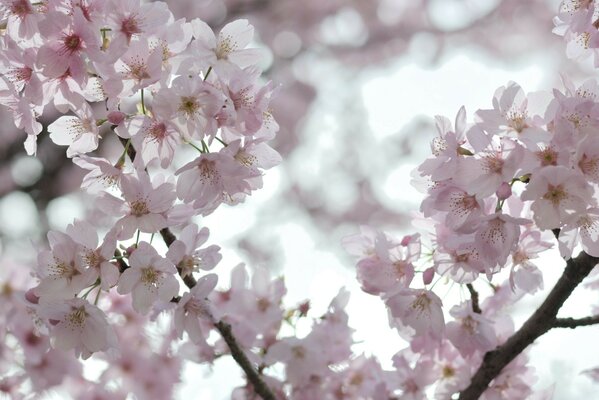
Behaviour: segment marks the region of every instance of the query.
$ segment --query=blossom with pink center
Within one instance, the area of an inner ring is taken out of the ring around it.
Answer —
[[[119,231],[118,240],[124,240],[132,237],[137,229],[143,232],[154,233],[170,225],[169,213],[173,211],[176,195],[173,184],[155,179],[156,187],[154,187],[147,172],[138,171],[137,178],[133,175],[122,176],[120,186],[124,200],[104,192],[98,201],[99,208],[107,214],[122,217],[114,224]]]
[[[388,308],[391,325],[397,328],[399,334],[407,339],[428,334],[433,338],[437,340],[441,340],[445,326],[441,300],[434,292],[423,289],[414,289],[406,288],[400,290],[396,293],[385,298],[385,303]]]
[[[482,257],[486,262],[485,268],[488,276],[496,271],[494,267],[497,265],[501,266],[505,264],[510,253],[516,248],[520,235],[520,226],[530,222],[529,220],[513,217],[500,211],[484,217],[475,234],[475,245]]]
[[[13,85],[16,92],[22,92],[24,97],[33,104],[39,105],[43,104],[42,83],[35,67],[37,52],[35,48],[29,48],[23,49],[14,41],[5,36],[5,41],[1,44],[2,48],[0,56],[0,73]]]
[[[166,255],[178,268],[182,277],[184,277],[200,270],[211,270],[219,263],[222,258],[220,252],[220,247],[216,245],[212,245],[202,249],[199,248],[207,241],[209,234],[209,230],[205,227],[198,231],[198,226],[195,224],[190,224],[184,228],[178,236],[178,240],[174,241],[170,246]]]
[[[179,177],[177,183],[177,196],[185,202],[190,203],[204,215],[211,213],[219,204],[238,194],[249,194],[251,189],[248,179],[253,177],[252,171],[241,164],[233,157],[223,150],[221,152],[204,154],[180,168],[176,173]]]
[[[269,82],[265,85],[260,85],[257,81],[262,72],[256,67],[249,67],[245,69],[233,69],[228,73],[224,75],[226,79],[220,76],[221,80],[220,84],[224,92],[228,98],[227,104],[230,109],[225,119],[219,119],[220,125],[238,135],[251,135],[257,132],[261,128],[264,117],[264,113],[268,110],[271,98],[275,89],[273,83]]]
[[[191,47],[198,58],[206,60],[206,65],[215,68],[218,74],[231,68],[231,64],[243,68],[257,63],[261,58],[261,52],[257,49],[246,49],[246,46],[251,42],[254,32],[254,28],[244,19],[231,22],[224,26],[217,37],[209,26],[204,22],[199,19],[193,19],[191,23],[195,40],[192,44]]]
[[[68,225],[66,231],[75,243],[80,244],[79,255],[81,264],[86,267],[94,271],[95,280],[100,279],[102,290],[108,290],[116,284],[120,274],[119,269],[115,264],[109,261],[114,257],[114,253],[116,248],[116,238],[114,233],[110,232],[105,236],[102,244],[99,244],[96,228],[86,221],[75,220],[73,224]]]
[[[156,93],[153,99],[153,110],[164,117],[169,118],[177,125],[185,140],[196,139],[215,136],[218,126],[216,116],[221,111],[224,104],[224,94],[197,76],[189,77],[185,75],[177,77],[173,82],[171,88],[163,88]]]
[[[491,321],[480,314],[473,312],[471,301],[467,301],[459,305],[454,306],[449,313],[456,319],[447,323],[446,328],[446,335],[449,340],[459,351],[463,357],[470,357],[475,353],[483,354],[490,350],[494,349],[498,344],[497,338]]]
[[[48,131],[53,142],[58,145],[68,146],[67,151],[67,157],[71,158],[75,155],[88,153],[94,150],[98,147],[100,137],[98,127],[91,108],[86,102],[75,112],[76,116],[61,116],[48,126]]]
[[[70,76],[81,85],[87,80],[86,56],[93,60],[101,58],[100,45],[100,35],[94,30],[95,26],[90,24],[85,18],[81,10],[76,7],[72,17],[57,11],[51,11],[40,25],[41,34],[46,38],[45,43],[39,50],[37,54],[37,64],[43,75],[49,78],[57,78],[63,75],[68,71]]]
[[[166,3],[161,2],[143,3],[138,0],[111,0],[106,4],[107,16],[107,24],[111,31],[110,43],[108,51],[108,61],[112,62],[121,56],[125,51],[134,38],[146,36],[158,27],[169,24],[174,19]]]
[[[89,358],[93,353],[117,347],[116,336],[105,315],[99,308],[80,298],[75,298],[61,302],[54,302],[41,305],[40,315],[49,321],[52,346],[63,351],[75,349],[75,354],[85,359]]]
[[[116,128],[115,131],[119,136],[126,138],[131,138],[134,145],[145,166],[157,158],[162,168],[167,168],[172,162],[177,147],[181,141],[181,136],[173,123],[169,120],[156,115],[150,116],[136,116]]]
[[[38,274],[40,278],[40,284],[33,290],[36,296],[46,299],[56,299],[72,297],[85,288],[93,284],[97,277],[97,273],[82,263],[78,253],[79,247],[69,236],[58,232],[50,232],[48,235],[51,251],[46,250],[42,251],[38,254]]]
[[[587,180],[594,183],[599,183],[599,141],[593,134],[592,136],[588,136],[579,142],[577,150],[575,154],[574,164]]]
[[[111,99],[116,99],[130,97],[138,91],[147,87],[159,81],[161,77],[162,69],[162,55],[159,50],[151,49],[147,39],[140,39],[132,43],[124,54],[114,63],[106,63],[105,60],[96,63],[97,68],[104,81],[103,86],[106,96]]]
[[[73,163],[85,170],[89,170],[90,171],[84,176],[81,187],[91,193],[98,193],[113,188],[118,188],[122,176],[124,172],[121,166],[115,166],[106,159],[102,158],[91,157],[86,155],[80,155],[73,158]]]
[[[159,255],[151,245],[145,242],[140,242],[137,248],[128,258],[129,266],[122,274],[118,282],[117,291],[121,294],[132,293],[133,304],[133,308],[137,311],[143,314],[147,314],[153,304],[158,300],[168,302],[178,294],[179,287],[179,283],[175,277],[177,270],[171,261]]]
[[[7,32],[10,37],[15,40],[20,40],[24,39],[28,40],[33,38],[35,34],[39,32],[38,24],[43,15],[36,5],[31,4],[30,0],[0,0],[0,20],[5,21],[6,19]]]
[[[477,110],[476,115],[480,121],[479,125],[485,130],[493,134],[497,134],[504,133],[511,137],[517,138],[527,146],[547,139],[548,135],[543,129],[539,127],[533,112],[538,111],[541,115],[545,110],[541,108],[543,102],[539,99],[539,108],[535,101],[529,104],[533,100],[537,100],[535,97],[527,96],[518,84],[510,81],[507,85],[498,88],[493,97],[493,109],[487,110]]]
[[[551,229],[558,228],[572,217],[585,211],[592,202],[592,189],[581,172],[561,166],[546,166],[534,173],[521,196],[521,200],[533,201],[531,208],[534,214],[534,219],[539,229]]]
[[[493,194],[501,187],[503,183],[509,182],[516,177],[523,161],[525,152],[523,147],[511,139],[505,138],[497,140],[479,131],[480,138],[475,140],[486,143],[484,150],[479,150],[480,157],[468,157],[462,161],[462,165],[461,174],[454,179],[461,184],[468,193],[476,195],[479,198],[484,198]]]
[[[218,278],[216,274],[208,274],[199,279],[190,292],[186,292],[179,301],[175,310],[174,319],[174,326],[179,338],[182,338],[183,332],[187,332],[192,342],[197,343],[206,343],[207,332],[203,333],[200,324],[200,319],[205,319],[214,323],[210,304],[207,298],[217,284]]]
[[[44,104],[52,103],[59,112],[66,113],[70,110],[78,110],[86,101],[85,92],[87,85],[85,82],[77,81],[71,74],[70,70],[67,70],[64,74],[56,78],[49,79],[44,82],[43,89]]]
[[[437,251],[433,254],[435,270],[440,275],[446,276],[459,283],[469,283],[475,280],[479,274],[485,272],[485,262],[471,236],[467,237],[461,237],[459,241],[443,243],[439,243]]]
[[[445,224],[451,229],[461,233],[469,233],[475,230],[484,214],[482,203],[476,196],[468,193],[457,186],[450,185],[435,191],[429,192],[433,198],[435,211],[446,211]]]
[[[357,264],[357,278],[365,292],[378,295],[384,293],[392,292],[397,289],[408,287],[414,276],[414,267],[412,263],[420,257],[420,235],[407,236],[401,243],[391,239],[382,232],[368,230],[363,228],[362,233],[344,238],[343,243],[347,251],[352,254],[361,256]],[[356,252],[364,243],[368,246],[365,250],[365,255],[362,251]]]

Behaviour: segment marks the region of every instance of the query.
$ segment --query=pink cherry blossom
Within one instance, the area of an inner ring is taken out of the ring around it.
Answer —
[[[170,118],[177,126],[185,140],[200,139],[214,136],[218,128],[216,116],[221,110],[224,103],[224,94],[211,85],[198,77],[180,76],[173,81],[171,88],[163,88],[156,93],[153,100],[153,108],[155,112],[166,118]]]
[[[248,194],[250,190],[250,185],[247,179],[252,178],[252,171],[246,168],[225,151],[204,154],[180,168],[176,173],[179,177],[177,183],[177,196],[185,202],[190,203],[203,214],[207,214],[213,211],[216,206],[238,194]]]
[[[531,208],[534,214],[534,219],[538,227],[542,229],[552,229],[557,228],[572,216],[584,211],[591,202],[592,190],[580,172],[561,166],[548,166],[542,168],[533,175],[521,196],[522,200],[533,200]]]
[[[220,247],[216,245],[212,245],[202,249],[199,248],[207,241],[209,234],[209,230],[205,227],[198,231],[198,227],[195,223],[185,227],[181,232],[178,240],[172,243],[166,255],[178,268],[182,277],[184,277],[200,270],[212,270],[220,261],[223,256],[219,253]]]
[[[121,217],[116,224],[119,230],[117,239],[122,240],[132,237],[137,229],[143,232],[154,233],[170,225],[169,218],[169,213],[172,209],[176,196],[173,183],[156,181],[156,188],[152,183],[149,176],[144,171],[138,171],[138,177],[128,175],[121,178],[121,188],[124,200],[106,193],[98,200],[98,206],[107,214]]]
[[[40,25],[40,31],[47,38],[47,42],[39,50],[37,56],[37,64],[45,77],[52,78],[58,78],[67,73],[79,84],[83,84],[87,78],[85,55],[94,60],[100,57],[100,37],[85,18],[80,8],[75,8],[72,17],[59,12],[52,11]]]
[[[497,338],[494,331],[491,320],[487,319],[483,315],[473,312],[471,301],[467,301],[459,305],[454,306],[449,313],[456,319],[447,323],[446,328],[446,334],[448,339],[459,351],[463,357],[470,357],[476,352],[483,354],[495,348],[498,344]]]
[[[443,336],[445,325],[442,309],[442,303],[439,297],[431,291],[423,289],[406,289],[400,290],[395,294],[388,296],[384,299],[385,303],[389,310],[390,321],[391,325],[397,328],[398,332],[402,337],[411,338],[415,335],[419,336],[429,334],[436,340],[440,340]]]
[[[161,257],[151,245],[145,242],[140,242],[137,248],[129,258],[129,268],[123,272],[118,282],[117,291],[121,294],[132,293],[133,305],[134,309],[143,314],[147,314],[153,304],[158,300],[165,302],[169,301],[178,294],[179,284],[174,275],[178,272],[175,267],[168,259]]]
[[[47,299],[67,298],[72,297],[93,283],[97,277],[96,271],[83,264],[78,252],[79,248],[77,244],[67,235],[57,232],[49,232],[48,237],[51,247],[51,251],[45,250],[40,252],[38,256],[38,272],[40,279],[40,283],[35,289],[35,294],[40,297]]]
[[[113,258],[116,247],[116,238],[113,232],[108,233],[101,244],[99,244],[96,228],[86,221],[75,220],[75,222],[67,227],[66,231],[73,241],[80,245],[79,254],[82,265],[94,271],[95,280],[100,278],[101,288],[104,290],[108,290],[116,284],[120,274],[118,268],[114,263],[110,261]]]
[[[193,343],[205,343],[208,332],[202,332],[200,325],[200,319],[204,319],[211,322],[214,322],[210,304],[207,298],[211,291],[215,288],[218,279],[216,274],[209,274],[202,277],[193,288],[190,292],[184,293],[176,308],[174,318],[174,327],[180,339],[185,331]]]
[[[50,319],[52,345],[56,348],[64,351],[75,349],[76,355],[88,359],[94,352],[104,351],[117,346],[116,337],[104,314],[100,309],[83,299],[76,298],[59,303],[55,302],[42,305],[40,313],[45,318]]]

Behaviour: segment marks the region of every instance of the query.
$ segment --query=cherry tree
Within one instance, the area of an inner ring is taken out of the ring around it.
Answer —
[[[414,182],[425,195],[414,224],[418,231],[400,238],[368,225],[343,240],[343,246],[356,260],[356,277],[364,292],[379,297],[389,316],[389,324],[407,344],[393,355],[389,368],[372,355],[356,353],[347,311],[349,292],[342,287],[322,315],[314,316],[309,299],[296,305],[285,303],[286,281],[264,269],[236,265],[224,286],[216,273],[224,261],[219,244],[212,243],[203,219],[224,206],[235,206],[264,186],[263,177],[282,160],[271,144],[280,131],[274,106],[285,88],[264,78],[261,66],[265,51],[251,46],[255,26],[241,18],[214,30],[204,19],[176,19],[166,3],[112,0],[50,1],[2,0],[1,100],[12,116],[28,155],[36,156],[38,139],[45,136],[86,174],[78,185],[87,193],[89,212],[60,231],[47,232],[47,244],[36,245],[37,261],[32,265],[4,265],[1,292],[0,392],[18,400],[56,391],[76,399],[172,399],[185,362],[212,365],[219,358],[232,357],[245,377],[245,385],[230,389],[234,399],[477,399],[551,398],[551,390],[535,390],[535,367],[528,361],[527,348],[550,329],[576,328],[599,323],[599,308],[590,306],[587,318],[558,317],[559,309],[586,277],[586,285],[596,290],[599,255],[599,210],[596,199],[599,153],[595,130],[599,127],[598,84],[593,78],[578,84],[564,74],[562,86],[551,91],[528,93],[514,81],[496,89],[491,109],[479,109],[471,117],[460,107],[454,122],[437,115],[438,135],[431,144],[431,155],[413,172]],[[593,2],[564,1],[554,19],[555,32],[564,37],[569,58],[597,57],[597,12]],[[518,328],[507,310],[543,287],[544,271],[536,258],[556,246],[565,266],[561,277],[535,312]],[[458,304],[445,304],[440,289],[448,284],[466,288],[469,297]],[[333,1],[331,7],[317,8],[326,14],[340,7]],[[597,381],[599,367],[585,372]],[[53,112],[59,116],[48,122],[42,116]],[[299,325],[308,327],[304,335],[294,331]],[[100,154],[99,147],[108,141],[108,150]]]

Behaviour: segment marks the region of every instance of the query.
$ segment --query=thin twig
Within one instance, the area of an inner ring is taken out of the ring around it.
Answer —
[[[466,286],[470,294],[472,303],[472,309],[474,313],[482,314],[482,311],[479,305],[479,295],[477,291],[476,291],[471,283],[468,283]]]
[[[553,324],[553,328],[570,328],[572,329],[577,327],[586,326],[597,324],[599,324],[599,315],[594,315],[596,316],[591,316],[583,318],[578,319],[570,318],[557,318]]]

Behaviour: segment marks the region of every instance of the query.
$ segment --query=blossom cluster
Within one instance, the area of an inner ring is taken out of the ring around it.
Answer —
[[[230,352],[242,368],[251,368],[276,399],[425,399],[449,399],[467,387],[485,354],[507,340],[516,329],[505,308],[543,287],[543,272],[533,261],[557,239],[560,255],[568,260],[578,246],[591,255],[599,257],[599,138],[599,85],[594,79],[577,86],[564,77],[564,89],[546,93],[527,93],[513,81],[495,91],[492,109],[478,110],[470,123],[462,107],[453,125],[446,117],[436,117],[438,134],[432,143],[432,157],[421,164],[414,178],[425,194],[418,225],[427,233],[399,237],[367,227],[343,241],[348,252],[357,258],[357,278],[365,292],[380,297],[388,310],[390,324],[410,345],[392,356],[392,369],[385,369],[375,357],[355,353],[353,333],[346,310],[350,293],[342,288],[324,312],[316,315],[308,300],[290,308],[284,305],[285,281],[257,267],[251,275],[243,263],[232,270],[228,288],[219,288],[214,268],[222,261],[219,245],[209,244],[209,229],[194,222],[223,205],[236,205],[262,186],[263,172],[282,161],[269,143],[279,130],[270,107],[277,88],[262,78],[260,50],[251,47],[253,28],[246,19],[228,23],[216,34],[203,20],[176,20],[164,3],[135,0],[0,0],[1,18],[6,28],[0,39],[0,100],[11,110],[16,127],[26,132],[25,150],[34,156],[38,136],[46,134],[58,146],[66,146],[66,156],[87,172],[80,186],[87,192],[93,212],[88,218],[73,221],[64,232],[52,231],[47,235],[49,248],[39,251],[32,277],[16,268],[0,293],[0,393],[22,399],[60,386],[76,399],[173,398],[184,361],[210,364]],[[482,399],[533,398],[534,371],[523,352],[494,378]],[[597,28],[593,2],[564,2],[556,23],[568,41],[594,49]],[[436,284],[443,280],[467,287],[472,297],[445,311]],[[260,388],[247,372],[248,383],[233,390],[233,399],[255,399]],[[90,379],[81,360],[92,357],[104,365],[97,379]],[[484,281],[493,291],[483,301],[473,285]],[[37,120],[54,109],[61,114],[45,127]],[[112,155],[108,141],[120,142],[123,149]],[[427,253],[425,238],[430,238],[431,251]]]
[[[380,296],[388,309],[390,323],[410,344],[411,351],[417,354],[417,363],[440,363],[447,369],[409,389],[423,396],[428,386],[437,381],[437,398],[446,398],[446,385],[450,384],[454,392],[464,389],[486,352],[494,349],[514,332],[513,321],[500,311],[527,293],[533,294],[543,287],[543,272],[533,261],[542,252],[550,248],[555,234],[561,256],[568,260],[578,246],[591,256],[599,257],[599,139],[596,134],[599,124],[599,87],[597,81],[589,80],[578,87],[564,77],[564,91],[526,93],[517,83],[511,82],[496,90],[492,103],[494,108],[478,110],[472,122],[468,122],[464,106],[460,109],[453,124],[445,117],[436,117],[438,135],[431,143],[432,156],[420,165],[414,175],[415,184],[425,192],[417,222],[431,240],[432,252],[423,255],[419,233],[399,240],[388,234],[366,227],[358,234],[344,239],[347,252],[358,257],[357,276],[365,292]],[[508,366],[486,391],[483,398],[528,398],[531,394],[531,367],[526,365],[525,354]],[[473,298],[449,309],[452,321],[446,322],[441,300],[432,287],[441,279],[468,286],[474,292],[473,282],[487,281],[495,292],[481,305]],[[422,281],[414,279],[417,273],[422,274]]]

